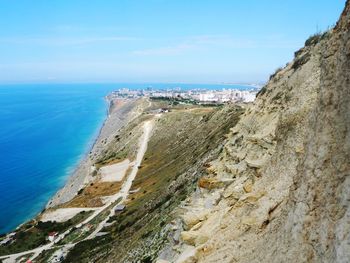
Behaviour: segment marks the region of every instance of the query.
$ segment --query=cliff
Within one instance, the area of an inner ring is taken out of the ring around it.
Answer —
[[[85,221],[89,214],[78,214],[68,226],[50,222],[49,227],[61,227],[68,234],[55,246],[37,255],[36,262],[48,262],[59,251],[66,262],[155,262],[159,263],[202,262],[350,262],[350,102],[350,4],[349,0],[336,26],[327,32],[309,37],[303,48],[296,52],[294,60],[272,74],[268,83],[259,93],[254,103],[249,105],[204,106],[185,104],[174,105],[169,101],[144,101],[140,107],[130,113],[134,117],[126,119],[123,127],[117,127],[111,114],[100,139],[89,155],[89,161],[97,170],[89,176],[93,179],[73,197],[72,203],[64,204],[69,208],[90,207],[91,196],[98,199],[100,203],[94,203],[95,217]],[[151,119],[152,130],[147,141],[147,150],[142,158],[142,163],[135,164],[137,175],[125,193],[125,200],[104,204],[113,188],[115,194],[123,191],[119,184],[99,189],[99,170],[126,160],[133,162],[137,153],[138,138],[143,134],[141,127]],[[114,211],[115,204],[123,204],[123,211]],[[158,109],[167,107],[171,111],[160,115]],[[125,111],[129,112],[133,107],[126,105]]]
[[[327,33],[310,37],[305,43],[305,47],[295,53],[295,59],[284,68],[272,75],[270,81],[261,91],[254,104],[248,108],[237,124],[231,129],[223,151],[207,170],[208,174],[199,180],[197,192],[187,199],[178,215],[181,220],[169,237],[169,244],[159,255],[158,262],[349,262],[350,256],[350,124],[350,2],[348,1],[337,25]]]

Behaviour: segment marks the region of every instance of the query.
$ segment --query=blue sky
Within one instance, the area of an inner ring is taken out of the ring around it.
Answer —
[[[345,4],[345,0],[194,0],[20,0],[0,0],[0,83],[22,82],[177,82],[200,83],[235,82],[252,82],[265,81],[276,68],[285,64],[293,58],[293,53],[302,46],[308,36],[335,24]]]

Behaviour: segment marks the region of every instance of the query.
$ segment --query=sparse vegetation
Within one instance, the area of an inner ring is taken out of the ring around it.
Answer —
[[[114,222],[112,226],[106,227],[101,231],[111,234],[80,243],[70,252],[65,262],[85,262],[89,259],[96,258],[99,253],[104,254],[108,251],[115,258],[121,259],[136,246],[143,247],[150,240],[156,244],[158,250],[165,237],[160,234],[162,229],[171,219],[170,213],[178,203],[186,197],[189,192],[193,190],[198,177],[205,173],[205,168],[201,162],[204,157],[219,146],[229,129],[238,119],[243,110],[235,106],[217,107],[205,107],[197,106],[187,110],[183,108],[179,108],[163,115],[158,121],[148,145],[144,160],[136,178],[133,183],[132,189],[140,189],[139,191],[130,195],[124,211],[110,218],[109,222]],[[145,259],[145,255],[140,255],[133,258]],[[153,260],[152,255],[146,255],[147,260]],[[118,246],[117,250],[111,248]]]
[[[265,85],[264,88],[263,86],[257,94],[256,97],[262,96],[262,95],[266,93],[267,89],[267,88]]]
[[[303,48],[295,52],[295,57],[294,62],[292,66],[293,69],[296,70],[298,69],[303,65],[309,60],[311,55],[307,48]],[[308,47],[313,46],[317,44],[322,40],[326,39],[327,38],[331,35],[331,30],[327,30],[324,32],[319,32],[312,35],[305,41],[305,47]]]
[[[65,208],[70,207],[99,207],[103,206],[102,197],[107,196],[113,195],[119,191],[122,184],[122,182],[96,182],[89,185],[83,189],[79,190],[78,195],[70,201],[60,206]]]
[[[321,41],[321,40],[325,39],[330,36],[330,31],[329,29],[324,32],[318,32],[310,36],[305,42],[305,46],[310,46],[315,45]]]
[[[40,263],[44,263],[49,262],[49,260],[55,252],[58,249],[56,248],[52,248],[54,249],[44,250],[35,260],[35,262]]]
[[[220,106],[224,105],[222,103],[208,102],[201,102],[193,99],[189,99],[180,97],[172,98],[174,97],[151,97],[152,102],[153,101],[160,102],[165,102],[169,105],[166,105],[171,107],[178,106],[183,106],[187,105],[197,106],[199,105],[205,107],[213,107]],[[175,107],[178,108],[180,107]]]
[[[282,70],[284,69],[282,67],[278,67],[272,75],[270,75],[269,80],[271,80]]]
[[[167,102],[169,106],[175,106],[181,104],[179,103],[186,104],[195,105],[199,104],[198,101],[191,99],[187,99],[179,97],[175,98],[171,97],[151,97],[151,100],[154,101],[163,101]]]
[[[278,92],[272,99],[272,101],[280,100],[282,98],[283,94],[283,92]]]
[[[293,69],[296,70],[298,69],[303,65],[309,60],[311,56],[310,52],[306,52],[302,55],[297,55],[299,56],[294,59],[294,62],[292,66]]]
[[[50,232],[63,232],[72,226],[80,222],[86,218],[91,213],[82,211],[84,212],[81,212],[71,219],[67,221],[62,223],[52,222],[51,221],[47,222],[35,222],[31,221],[24,225],[18,230],[17,230],[12,242],[9,244],[0,246],[0,255],[5,255],[33,249],[39,246],[46,244],[48,241],[47,237]],[[30,225],[30,227],[27,226]]]

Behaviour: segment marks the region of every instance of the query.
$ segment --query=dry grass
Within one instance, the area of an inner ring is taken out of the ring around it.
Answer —
[[[132,170],[132,166],[129,166],[125,173],[123,180],[118,182],[102,182],[98,181],[102,178],[99,178],[94,182],[87,186],[74,198],[70,201],[60,206],[59,208],[83,208],[96,207],[100,207],[104,205],[101,198],[113,195],[118,193],[126,179],[130,174]],[[115,164],[122,161],[114,160],[108,163],[107,165]]]
[[[74,258],[76,262],[82,262],[86,259],[97,259],[96,255],[109,251],[110,258],[126,259],[128,251],[144,245],[149,246],[148,237],[153,238],[165,224],[171,220],[171,211],[195,186],[195,180],[201,173],[200,162],[207,153],[212,151],[223,142],[230,127],[234,126],[243,110],[235,107],[210,107],[192,106],[185,109],[172,107],[170,113],[166,113],[160,118],[155,120],[155,125],[142,164],[132,185],[132,190],[140,188],[138,192],[130,195],[124,211],[109,220],[116,223],[102,230],[110,233],[110,235],[81,244],[71,251],[70,259]],[[198,170],[194,173],[188,171],[194,168]],[[125,132],[126,137],[132,135]],[[105,158],[107,162],[113,158]],[[129,125],[126,129],[131,130]],[[120,141],[126,140],[123,137]]]
[[[99,207],[103,206],[103,201],[102,203],[101,197],[110,196],[115,194],[119,191],[121,186],[123,182],[95,182],[84,188],[83,191],[70,201],[62,205],[61,208],[67,208],[76,207],[80,208],[93,207]]]

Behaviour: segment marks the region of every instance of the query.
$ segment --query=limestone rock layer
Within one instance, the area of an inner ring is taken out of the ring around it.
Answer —
[[[265,87],[261,90],[254,104],[248,108],[236,126],[232,127],[223,151],[218,159],[211,163],[205,182],[217,182],[217,187],[206,187],[202,180],[197,192],[187,199],[184,213],[178,216],[184,220],[181,243],[174,248],[178,253],[177,259],[166,258],[165,254],[160,254],[159,259],[176,262],[350,262],[350,65],[350,2],[348,1],[337,25],[327,33],[311,37],[306,43],[305,47],[295,53],[295,59],[284,68],[276,72]]]

